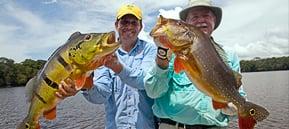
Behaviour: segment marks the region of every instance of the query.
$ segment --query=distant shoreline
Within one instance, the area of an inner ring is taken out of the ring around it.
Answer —
[[[45,64],[48,61],[44,60],[37,60],[27,59],[24,61],[20,63],[15,63],[15,61],[4,57],[0,57],[0,87],[7,87],[7,85],[12,86],[10,87],[21,86],[26,85],[26,84],[30,78],[34,77],[38,72]],[[237,65],[233,67],[235,67],[240,66],[242,74],[243,73],[255,72],[270,71],[278,71],[289,70],[289,56],[285,56],[283,57],[275,57],[262,59],[262,58],[257,57],[251,60],[242,60],[241,59],[240,64],[234,64]]]
[[[283,72],[288,71],[289,71],[289,70],[275,70],[273,71],[264,71],[250,72],[241,72],[244,73],[255,73],[268,72],[280,72],[285,71]],[[11,86],[4,86],[0,87],[0,89],[4,88],[8,88],[19,87],[25,87],[25,85],[19,86],[13,86],[9,85]]]

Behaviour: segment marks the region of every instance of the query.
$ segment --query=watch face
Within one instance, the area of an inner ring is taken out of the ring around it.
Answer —
[[[162,56],[166,56],[167,55],[167,51],[169,50],[162,48],[158,48],[158,54]]]

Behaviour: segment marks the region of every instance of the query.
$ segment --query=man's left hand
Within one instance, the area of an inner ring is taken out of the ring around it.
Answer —
[[[237,115],[237,111],[238,111],[236,106],[232,103],[231,102],[227,104],[229,105],[225,108],[221,109],[221,112],[224,114],[232,116]]]

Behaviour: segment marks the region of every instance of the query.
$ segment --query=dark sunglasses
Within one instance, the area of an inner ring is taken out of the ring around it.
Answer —
[[[132,21],[126,20],[120,20],[120,22],[119,20],[120,24],[125,26],[130,24],[134,26],[138,25],[138,21],[136,20],[130,20]]]

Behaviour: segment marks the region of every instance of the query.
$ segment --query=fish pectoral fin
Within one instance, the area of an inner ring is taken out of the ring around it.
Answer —
[[[218,102],[214,100],[212,100],[213,108],[215,109],[219,109],[226,108],[228,106],[227,103]]]
[[[84,86],[87,79],[88,78],[84,75],[81,76],[75,80],[76,85],[75,86],[76,89],[78,90],[82,89],[83,85]]]
[[[51,120],[55,119],[56,117],[56,105],[55,107],[48,111],[45,111],[43,114],[46,119]]]
[[[41,127],[39,123],[38,123],[36,127],[36,129],[41,129]]]
[[[242,80],[241,82],[242,76],[239,72],[233,71],[235,79],[236,79],[237,86],[236,89],[239,89],[242,84]]]
[[[91,73],[91,75],[87,77],[86,78],[85,82],[82,88],[80,89],[91,89],[91,88],[93,85],[93,73]]]
[[[179,73],[184,70],[184,66],[180,58],[178,57],[176,57],[174,63],[174,71],[177,73]]]

